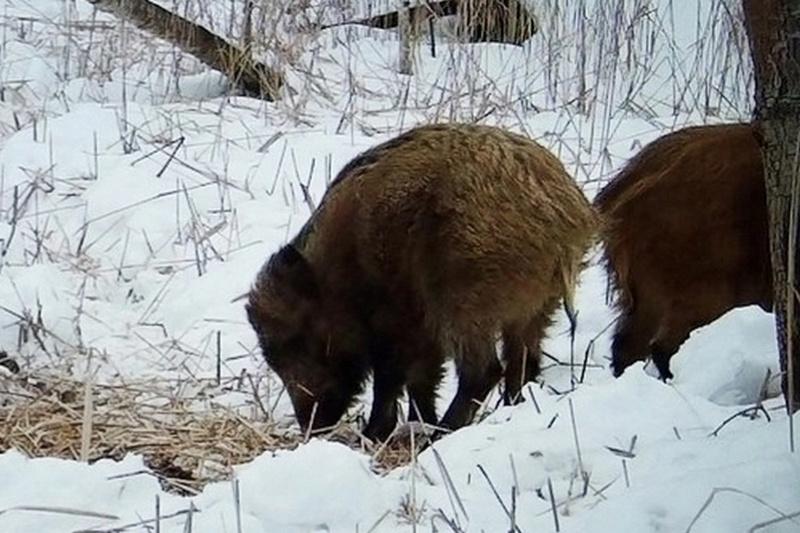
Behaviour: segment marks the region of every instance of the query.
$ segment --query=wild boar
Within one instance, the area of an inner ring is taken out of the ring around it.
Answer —
[[[668,363],[693,330],[712,322],[733,308],[757,304],[766,311],[772,311],[773,299],[768,234],[766,197],[761,152],[752,125],[744,123],[688,127],[662,136],[645,147],[598,193],[593,203],[606,220],[606,231],[603,238],[606,269],[614,288],[619,316],[612,342],[612,370],[617,377],[630,365],[651,356],[663,380],[673,377]]]
[[[582,261],[598,223],[595,211],[558,159],[533,140],[492,126],[445,124],[416,127],[355,157],[337,174],[305,227],[263,265],[249,294],[246,311],[267,362],[285,384],[299,423],[305,429],[326,428],[338,422],[372,373],[374,402],[364,435],[385,440],[397,423],[397,400],[405,386],[411,401],[410,418],[436,425],[435,399],[446,358],[453,357],[458,373],[458,391],[438,425],[453,430],[471,421],[477,408],[504,373],[496,352],[497,336],[504,335],[506,402],[514,400],[522,382],[538,373],[539,344],[562,297],[570,300]]]

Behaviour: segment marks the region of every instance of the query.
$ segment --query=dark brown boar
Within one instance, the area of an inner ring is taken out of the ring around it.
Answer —
[[[672,377],[669,361],[693,330],[712,322],[733,308],[757,304],[767,311],[772,310],[772,292],[765,190],[761,153],[753,128],[749,123],[688,127],[663,136],[643,148],[595,198],[594,204],[606,219],[607,231],[603,238],[606,268],[616,293],[616,305],[619,315],[612,343],[612,370],[617,377],[633,362],[651,357],[663,380]]]
[[[551,316],[562,297],[569,298],[597,222],[591,205],[554,156],[530,139],[492,127],[454,124],[418,127],[363,153],[347,164],[332,182],[313,215],[296,237],[272,256],[259,273],[245,307],[267,361],[286,386],[301,427],[316,429],[335,425],[359,392],[371,371],[373,378],[373,404],[365,435],[382,440],[392,432],[397,420],[397,400],[405,385],[413,406],[408,417],[436,425],[435,399],[447,356],[455,359],[459,381],[456,395],[439,425],[452,430],[470,421],[477,407],[503,374],[495,349],[497,334],[505,337],[506,401],[516,398],[522,382],[538,373],[539,345]]]

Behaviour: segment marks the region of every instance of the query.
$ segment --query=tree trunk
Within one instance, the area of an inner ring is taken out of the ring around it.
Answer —
[[[784,394],[789,412],[793,413],[800,409],[800,345],[796,279],[798,270],[795,265],[797,232],[796,217],[792,211],[797,209],[797,201],[792,201],[798,183],[797,170],[800,142],[800,0],[743,0],[746,25],[755,72],[755,99],[754,124],[759,132],[764,161],[769,219],[775,319]]]
[[[253,60],[249,50],[236,47],[204,28],[147,0],[88,0],[95,6],[133,24],[138,28],[166,41],[170,42],[208,66],[225,74],[236,85],[243,89],[246,94],[272,101],[276,100],[283,81],[280,74],[262,63]]]

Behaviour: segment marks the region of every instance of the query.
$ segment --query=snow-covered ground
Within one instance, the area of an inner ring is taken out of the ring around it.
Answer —
[[[108,383],[148,380],[183,384],[214,377],[221,359],[223,380],[249,375],[277,418],[290,422],[291,408],[263,362],[238,297],[246,291],[263,260],[303,225],[310,212],[302,188],[317,202],[331,177],[355,154],[417,123],[472,119],[525,132],[556,152],[589,196],[647,141],[684,124],[738,120],[750,115],[749,57],[741,26],[730,21],[738,13],[738,1],[656,2],[535,1],[543,31],[524,46],[438,44],[433,58],[425,37],[414,49],[414,77],[396,74],[398,40],[392,32],[345,27],[291,39],[292,25],[284,18],[272,29],[281,41],[289,87],[281,103],[225,96],[225,80],[169,46],[120,25],[82,0],[0,0],[0,247],[0,346],[20,361],[24,373],[56,373]],[[641,362],[614,380],[608,370],[610,311],[602,269],[594,263],[582,275],[575,357],[589,356],[586,379],[571,393],[569,367],[552,363],[531,391],[537,401],[493,410],[485,419],[438,441],[412,464],[376,475],[367,454],[318,438],[294,449],[265,454],[237,468],[233,480],[211,484],[191,499],[164,492],[139,455],[89,464],[53,458],[27,458],[14,449],[0,456],[0,532],[154,531],[158,514],[160,531],[236,532],[477,531],[672,532],[800,531],[800,492],[800,459],[788,451],[788,422],[776,380],[769,381],[764,409],[751,417],[733,415],[759,402],[765,376],[778,372],[772,316],[756,308],[737,309],[694,334],[673,360],[674,381],[665,385]],[[223,33],[232,4],[240,20],[240,1],[216,0],[194,14]],[[561,316],[544,349],[561,362],[569,361],[570,342]],[[213,401],[253,414],[253,393],[212,390]],[[440,394],[443,406],[453,393],[451,376]]]

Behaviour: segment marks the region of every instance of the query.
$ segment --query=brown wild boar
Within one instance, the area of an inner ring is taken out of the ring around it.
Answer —
[[[296,237],[272,256],[259,272],[245,307],[267,362],[285,383],[298,421],[303,428],[321,429],[337,423],[372,372],[373,404],[365,434],[374,439],[386,439],[397,423],[397,399],[406,386],[412,405],[408,418],[436,424],[435,400],[446,357],[455,358],[459,389],[439,425],[453,430],[467,423],[503,372],[495,350],[497,334],[505,336],[507,403],[516,397],[522,382],[538,373],[539,343],[561,298],[569,298],[597,222],[592,207],[554,155],[530,139],[494,127],[454,124],[421,126],[363,152],[346,165],[330,185],[313,215]]]
[[[642,149],[596,197],[593,203],[605,218],[607,224],[604,245],[606,268],[616,293],[619,316],[612,342],[612,368],[617,377],[633,362],[651,357],[663,380],[672,377],[669,361],[693,330],[712,322],[733,308],[757,304],[768,312],[773,308],[765,188],[760,148],[750,123],[689,127],[664,135]]]

